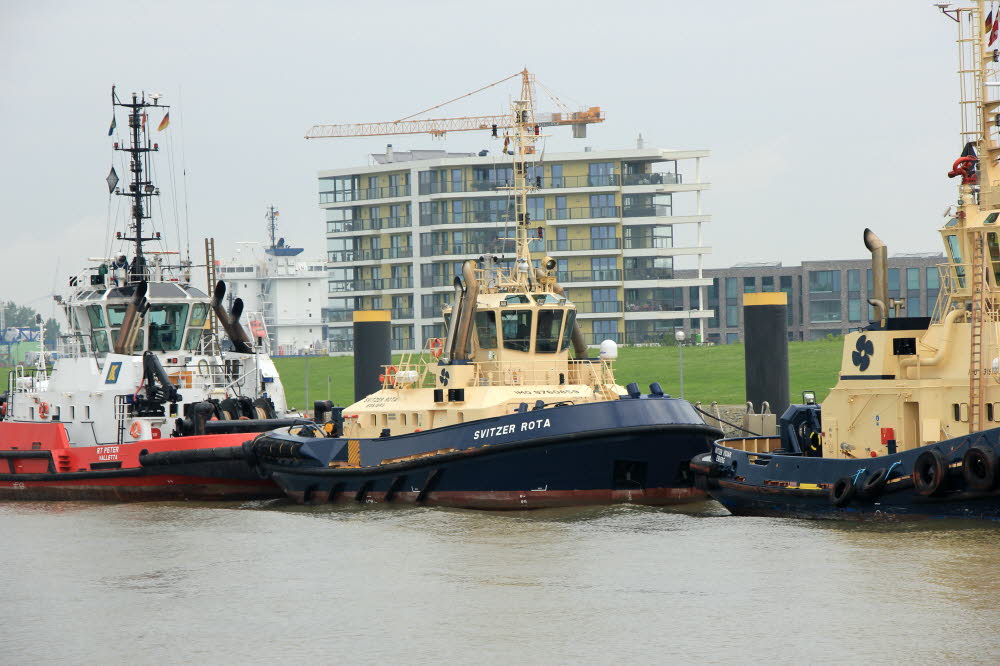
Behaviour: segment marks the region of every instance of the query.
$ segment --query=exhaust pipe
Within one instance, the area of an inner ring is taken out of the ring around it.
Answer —
[[[872,254],[872,264],[873,292],[867,302],[876,308],[876,317],[881,325],[884,326],[888,315],[887,307],[889,302],[888,291],[887,256],[887,245],[870,229],[866,228],[863,235],[865,246]]]
[[[463,298],[465,290],[460,277],[456,276],[453,281],[454,289],[454,303],[452,307],[451,317],[448,323],[447,342],[446,346],[447,352],[447,356],[449,361],[455,358],[455,352],[456,334],[458,318],[461,312]]]
[[[135,291],[124,315],[121,326],[115,338],[113,350],[115,354],[126,354],[131,352],[130,348],[129,341],[135,339],[133,333],[137,323],[137,314],[143,303],[148,287],[147,282],[144,280],[137,284]]]
[[[219,322],[232,342],[236,352],[241,353],[254,354],[254,349],[246,333],[238,321],[238,316],[242,313],[243,305],[242,300],[238,299],[234,302],[233,311],[236,315],[235,319],[228,314],[222,305],[226,290],[225,282],[220,280],[215,287],[211,301],[211,306]]]
[[[462,305],[456,333],[456,342],[452,360],[468,360],[470,353],[470,341],[476,302],[479,291],[479,286],[475,276],[476,262],[468,259],[463,266],[463,275],[466,285],[462,301]]]
[[[576,359],[586,359],[588,356],[588,347],[583,336],[578,320],[574,320],[574,327],[571,335],[571,339],[574,350],[574,355]],[[566,297],[564,288],[556,282],[552,282],[553,291],[561,297]],[[548,277],[546,273],[537,267],[535,270],[535,276],[538,282],[544,283],[543,278]]]

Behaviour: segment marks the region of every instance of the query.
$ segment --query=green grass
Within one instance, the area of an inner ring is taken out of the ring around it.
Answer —
[[[684,395],[688,400],[726,404],[742,404],[745,400],[744,346],[735,344],[710,347],[686,347],[683,352],[684,372]],[[290,406],[310,410],[312,401],[329,398],[340,406],[353,403],[353,357],[313,357],[308,359],[300,358],[275,358]],[[817,400],[822,400],[836,382],[843,344],[842,339],[808,342],[789,343],[790,389],[792,402],[800,402],[802,390],[816,390]],[[621,348],[615,367],[616,378],[622,386],[634,380],[645,393],[650,382],[658,381],[666,392],[675,396],[680,395],[678,372],[679,368],[678,347]],[[307,359],[309,379],[308,406],[305,393]]]

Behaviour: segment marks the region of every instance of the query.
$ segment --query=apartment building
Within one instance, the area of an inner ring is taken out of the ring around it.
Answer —
[[[533,189],[528,200],[535,265],[547,254],[557,261],[558,279],[577,306],[586,341],[595,345],[607,338],[626,343],[656,342],[680,326],[702,332],[712,312],[704,305],[711,280],[702,276],[703,257],[711,251],[703,242],[703,227],[711,218],[703,212],[702,195],[709,185],[701,179],[702,162],[710,154],[704,150],[671,150],[641,148],[540,155],[528,173]],[[322,171],[318,174],[320,207],[325,210],[327,231],[328,304],[325,314],[331,352],[350,352],[353,344],[351,314],[356,309],[390,309],[394,350],[420,350],[429,338],[444,337],[442,307],[454,298],[453,281],[465,261],[489,254],[508,260],[513,256],[512,160],[503,154],[432,151],[395,152],[389,147],[367,167]],[[693,294],[692,307],[676,309],[672,294],[679,289]],[[684,265],[690,269],[683,277],[676,272]]]
[[[841,335],[866,324],[875,316],[867,301],[872,291],[871,259],[848,260],[805,261],[799,266],[782,266],[781,262],[740,264],[721,269],[707,269],[702,273],[710,282],[707,292],[707,306],[712,313],[707,322],[703,340],[719,344],[743,342],[743,293],[782,291],[788,295],[787,320],[789,340],[815,340],[830,335]],[[939,266],[947,261],[942,253],[897,254],[888,258],[888,287],[890,299],[904,301],[900,316],[932,316],[940,290]],[[702,307],[694,294],[676,290],[669,295],[675,307],[681,309]],[[686,272],[680,270],[679,275],[684,278]]]

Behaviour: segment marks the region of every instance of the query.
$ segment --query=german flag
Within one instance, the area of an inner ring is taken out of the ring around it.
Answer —
[[[162,131],[168,127],[169,123],[169,110],[164,116],[162,120],[158,126],[157,131]]]

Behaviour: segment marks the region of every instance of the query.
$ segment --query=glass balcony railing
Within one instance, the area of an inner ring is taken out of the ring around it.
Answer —
[[[410,195],[410,186],[407,184],[390,186],[342,191],[335,192],[331,191],[319,193],[319,204],[342,203],[408,196]]]
[[[328,310],[325,315],[325,321],[330,322],[343,322],[352,321],[353,315],[353,310]]]
[[[623,312],[623,301],[582,301],[574,301],[578,313],[583,314],[613,314]]]
[[[655,267],[643,268],[639,268],[628,268],[624,269],[624,278],[626,281],[635,280],[666,280],[673,279],[673,268],[659,268]]]
[[[392,338],[391,343],[391,347],[392,351],[405,351],[414,349],[414,342],[412,338]]]
[[[328,342],[330,352],[353,352],[353,340],[336,340],[330,339]]]
[[[422,214],[420,218],[420,226],[426,226],[448,224],[477,224],[509,222],[514,222],[514,211],[490,210],[478,211],[474,210],[460,213],[440,213]]]
[[[653,217],[668,216],[672,215],[672,210],[670,206],[661,204],[651,204],[649,205],[640,205],[624,206],[622,210],[623,217]]]
[[[584,333],[585,342],[589,345],[598,345],[605,340],[611,340],[617,343],[623,343],[623,337],[621,333],[617,332],[594,332],[592,333]]]
[[[564,220],[619,217],[620,208],[617,206],[601,206],[599,207],[578,207],[546,209],[546,220]]]
[[[547,242],[547,247],[548,251],[573,251],[596,250],[612,250],[621,248],[621,239],[617,238],[589,238],[586,239],[551,240]]]
[[[451,275],[435,275],[429,276],[425,275],[421,277],[421,286],[425,288],[432,287],[449,287],[453,285],[455,276]]]
[[[625,249],[669,249],[673,247],[672,237],[638,236],[633,236],[624,238],[624,245]]]
[[[412,288],[412,278],[386,278],[363,280],[330,280],[328,289],[330,293],[336,293],[358,291],[377,291],[389,289],[401,289]]]
[[[620,281],[621,279],[622,271],[618,269],[598,269],[594,270],[558,271],[557,275],[557,279],[560,283],[581,282]]]
[[[476,255],[487,253],[503,253],[515,251],[515,243],[511,241],[496,240],[492,242],[479,242],[421,245],[421,257],[437,256]]]
[[[396,320],[413,319],[414,312],[412,308],[391,308],[391,319]]]
[[[359,261],[379,261],[385,259],[390,259],[407,258],[412,257],[412,248],[408,246],[404,247],[332,251],[328,251],[328,261],[333,263]]]
[[[356,218],[351,220],[335,221],[327,221],[327,233],[355,232],[360,231],[373,231],[383,229],[408,227],[411,226],[411,218],[408,214],[403,216],[374,218]]]
[[[683,303],[678,303],[674,301],[668,301],[650,300],[631,303],[626,303],[625,308],[625,312],[651,312],[684,311]]]
[[[682,175],[671,173],[645,173],[643,174],[603,174],[548,177],[536,176],[527,178],[527,184],[537,189],[553,189],[655,185],[678,184],[682,183]],[[419,193],[423,195],[430,194],[438,194],[495,191],[513,186],[513,181],[512,179],[477,179],[424,182],[419,185]]]

